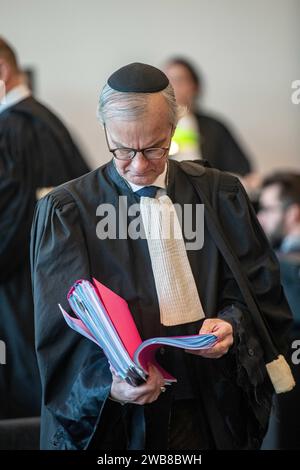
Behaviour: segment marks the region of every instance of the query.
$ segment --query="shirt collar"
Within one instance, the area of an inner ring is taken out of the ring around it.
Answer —
[[[6,94],[2,104],[0,104],[0,113],[12,106],[13,106],[28,97],[31,96],[31,92],[28,87],[24,84],[20,84],[12,89]]]
[[[166,184],[167,167],[168,167],[167,163],[166,163],[164,171],[159,175],[151,185],[152,186],[157,186],[158,188],[165,189],[166,189],[167,182]],[[127,182],[130,186],[133,192],[136,192],[146,186],[144,185],[142,186],[134,184],[126,180]]]

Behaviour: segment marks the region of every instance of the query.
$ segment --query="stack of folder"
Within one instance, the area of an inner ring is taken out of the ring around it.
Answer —
[[[194,350],[209,348],[217,341],[217,336],[210,334],[184,336],[151,338],[143,342],[138,331],[126,301],[121,297],[93,278],[93,284],[86,280],[80,280],[75,283],[68,294],[68,301],[76,317],[72,317],[59,305],[61,311],[69,327],[97,344],[104,352],[112,368],[120,377],[131,385],[137,386],[147,379],[148,364],[153,364],[160,372],[164,378],[166,385],[176,382],[175,378],[159,365],[156,359],[156,352],[162,345]]]

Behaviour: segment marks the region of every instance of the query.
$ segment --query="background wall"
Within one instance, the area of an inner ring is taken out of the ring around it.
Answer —
[[[57,111],[69,126],[85,150],[91,164],[95,167],[109,159],[102,131],[95,118],[98,93],[109,74],[120,66],[133,61],[141,61],[160,66],[169,55],[182,54],[191,59],[203,70],[206,83],[205,107],[226,118],[242,141],[258,169],[264,172],[276,167],[300,167],[300,105],[291,104],[291,82],[300,78],[299,30],[300,0],[139,0],[112,0],[108,2],[100,0],[8,0],[0,0],[0,33],[16,47],[22,66],[31,66],[36,70],[37,96]]]

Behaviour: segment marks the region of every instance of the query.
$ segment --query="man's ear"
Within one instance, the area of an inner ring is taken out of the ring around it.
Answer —
[[[10,67],[8,63],[3,59],[0,58],[0,79],[6,83],[8,82],[10,74]]]
[[[295,203],[293,204],[292,204],[286,209],[285,218],[287,224],[289,228],[294,226],[295,224],[299,224],[300,222],[300,204]]]
[[[296,204],[295,202],[294,206],[295,205],[295,220],[299,225],[300,221],[300,204]]]

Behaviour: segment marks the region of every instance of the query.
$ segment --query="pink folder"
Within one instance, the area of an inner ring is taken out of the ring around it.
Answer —
[[[121,297],[98,281],[97,279],[93,278],[93,282],[99,297],[101,300],[125,348],[133,360],[134,353],[137,348],[142,342],[142,340],[137,329],[126,301]]]
[[[102,302],[124,346],[133,361],[136,359],[134,354],[137,348],[142,344],[142,340],[133,319],[127,303],[124,299],[111,290],[94,278],[93,279],[93,283],[98,295]],[[160,366],[155,357],[156,350],[161,346],[157,344],[146,347],[139,353],[138,360],[145,371],[148,371],[148,364],[151,363],[156,367],[167,381],[174,382],[178,381],[173,376]]]
[[[215,335],[209,334],[152,338],[142,341],[126,301],[95,278],[92,285],[88,280],[80,280],[75,283],[68,293],[68,299],[76,317],[72,317],[59,305],[61,311],[69,327],[91,340],[101,347],[113,366],[117,369],[120,364],[120,372],[124,375],[124,368],[123,359],[128,358],[127,366],[131,369],[131,376],[125,372],[124,379],[135,385],[139,377],[145,379],[149,364],[153,364],[161,373],[167,384],[178,381],[173,376],[160,366],[156,359],[156,352],[162,345],[191,350],[197,350],[212,347],[218,339]],[[94,295],[99,299],[99,305],[96,309],[92,307],[93,302],[98,303]],[[118,353],[121,359],[119,364],[118,359]],[[105,343],[110,336],[110,341]]]

